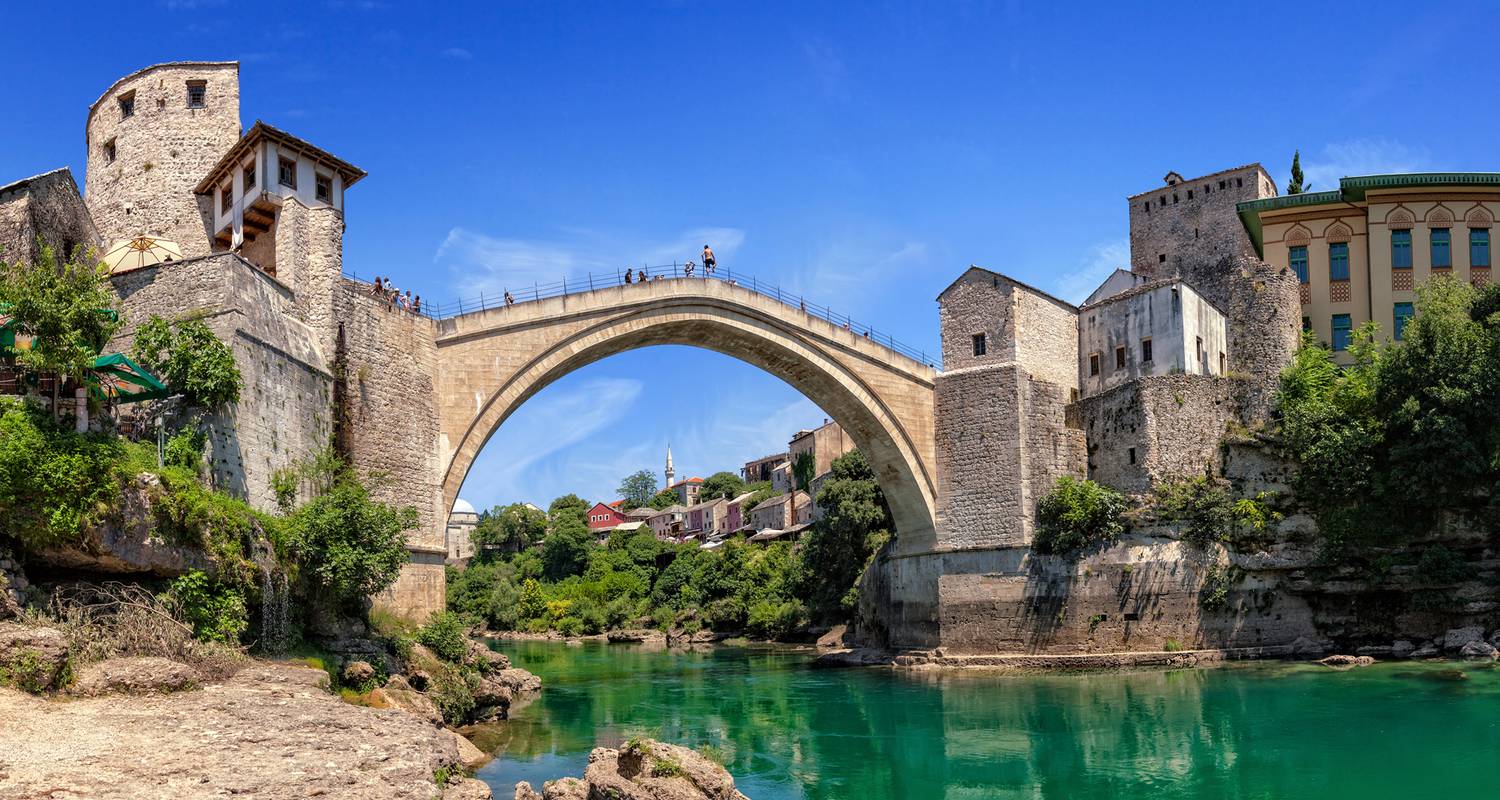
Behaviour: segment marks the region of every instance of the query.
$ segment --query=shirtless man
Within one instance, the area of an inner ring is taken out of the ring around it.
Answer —
[[[713,275],[716,265],[716,260],[713,251],[706,243],[703,249],[702,260],[705,276]]]

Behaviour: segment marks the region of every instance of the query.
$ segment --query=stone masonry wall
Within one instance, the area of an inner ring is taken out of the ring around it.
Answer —
[[[206,200],[191,192],[241,136],[237,62],[183,62],[151,66],[117,81],[92,107],[86,127],[87,157],[86,203],[107,246],[116,241],[146,234],[167,238],[179,244],[185,257],[210,253]],[[187,108],[187,81],[206,81],[205,108]],[[128,92],[135,92],[133,116],[124,117],[118,100]],[[115,147],[112,161],[103,145],[113,139]]]
[[[1005,363],[1015,359],[1014,323],[1009,281],[1001,276],[979,268],[972,268],[939,297],[939,315],[943,364],[949,372],[979,366]],[[974,356],[972,335],[985,334],[987,351],[983,356]]]
[[[71,249],[78,247],[94,248],[97,254],[102,255],[98,235],[68,168],[62,168],[0,188],[0,260],[19,260],[34,261],[40,254],[37,244],[38,237],[53,250],[59,262],[66,259]]]
[[[1068,424],[1065,411],[1069,398],[1068,390],[1051,382],[1028,378],[1024,386],[1025,398],[1023,453],[1025,468],[1025,521],[1029,524],[1035,517],[1036,504],[1055,486],[1058,479],[1064,476],[1086,478],[1087,453],[1086,438],[1082,430]]]
[[[1024,376],[1015,365],[972,368],[944,373],[935,380],[935,454],[938,480],[937,543],[941,549],[1024,545],[1029,542],[1021,448],[1023,407],[1021,395]]]
[[[1142,378],[1072,404],[1068,409],[1069,423],[1081,427],[1087,438],[1089,478],[1127,493],[1144,493],[1163,480],[1222,471],[1221,441],[1231,420],[1240,421],[1244,381],[1205,376],[1172,375]]]
[[[337,371],[343,384],[343,443],[355,468],[363,475],[380,477],[371,482],[372,496],[382,501],[416,507],[420,526],[407,537],[412,559],[395,585],[376,600],[398,614],[420,621],[443,607],[447,509],[441,507],[441,469],[438,439],[438,414],[433,383],[436,368],[435,323],[424,317],[396,309],[369,295],[366,286],[342,279],[335,298]]]
[[[220,338],[231,345],[244,381],[239,402],[210,421],[210,463],[215,484],[265,511],[275,510],[275,498],[269,483],[274,472],[311,457],[330,443],[332,376],[312,330],[294,316],[291,290],[233,254],[221,254],[133,271],[114,278],[112,284],[120,299],[125,324],[109,348],[128,353],[136,328],[154,313],[170,320],[200,316]],[[126,411],[148,411],[127,406]]]
[[[1067,390],[1078,388],[1079,335],[1077,309],[1020,285],[1013,289],[1015,358],[1031,377],[1063,387],[1066,402]]]

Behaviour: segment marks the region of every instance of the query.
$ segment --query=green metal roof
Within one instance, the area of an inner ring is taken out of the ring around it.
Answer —
[[[1452,187],[1459,186],[1500,186],[1500,172],[1445,172],[1441,173],[1414,173],[1359,176],[1341,178],[1340,189],[1274,197],[1241,202],[1237,206],[1237,212],[1250,237],[1258,255],[1263,256],[1263,232],[1260,217],[1261,212],[1298,207],[1364,201],[1367,190],[1432,186]]]

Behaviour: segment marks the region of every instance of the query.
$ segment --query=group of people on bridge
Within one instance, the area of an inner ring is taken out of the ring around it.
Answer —
[[[420,295],[414,297],[409,290],[402,294],[400,290],[394,285],[389,277],[376,277],[371,289],[371,295],[383,299],[386,303],[389,310],[398,308],[402,310],[420,314],[422,302]]]
[[[664,276],[659,274],[654,276],[650,275],[648,267],[642,267],[638,270],[628,267],[624,274],[624,284],[631,284],[637,282],[643,283],[651,281],[661,280]],[[703,278],[712,277],[715,273],[717,264],[715,256],[710,246],[705,243],[702,253]],[[683,276],[692,278],[697,266],[690,258],[683,267]]]

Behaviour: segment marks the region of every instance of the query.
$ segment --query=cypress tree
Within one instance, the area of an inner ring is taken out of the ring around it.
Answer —
[[[1291,176],[1287,188],[1287,195],[1293,195],[1300,194],[1310,189],[1310,186],[1304,182],[1304,175],[1300,163],[1300,152],[1294,149],[1294,156],[1291,167]]]

